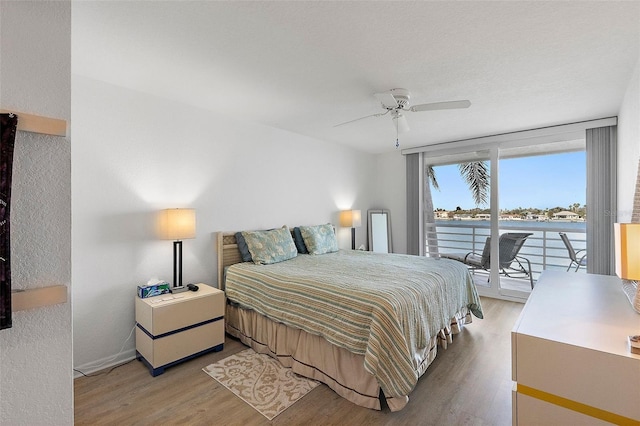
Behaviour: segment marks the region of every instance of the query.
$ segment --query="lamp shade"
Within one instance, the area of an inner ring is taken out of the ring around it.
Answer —
[[[195,209],[188,209],[176,208],[174,209],[165,209],[160,212],[159,223],[159,234],[162,239],[178,240],[195,238],[196,224]]]
[[[616,273],[620,278],[630,280],[640,280],[640,223],[627,224],[619,223],[614,224],[615,239]]]
[[[355,228],[361,226],[361,210],[345,210],[340,213],[340,226],[344,227],[348,227]]]

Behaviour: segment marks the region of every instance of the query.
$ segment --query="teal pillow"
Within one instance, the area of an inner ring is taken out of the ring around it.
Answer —
[[[252,261],[256,264],[269,264],[276,263],[296,257],[298,252],[288,227],[285,226],[278,229],[266,231],[247,231],[241,232],[244,238],[251,255]]]
[[[308,226],[300,226],[300,231],[309,254],[323,254],[338,251],[338,245],[335,233],[332,224],[324,224],[326,225]]]

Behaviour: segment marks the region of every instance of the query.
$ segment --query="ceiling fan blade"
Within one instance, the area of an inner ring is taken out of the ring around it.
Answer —
[[[373,117],[377,117],[386,115],[389,111],[387,109],[387,111],[383,113],[379,113],[366,116],[362,117],[352,120],[338,124],[333,126],[334,128],[337,127],[352,123],[358,121],[368,118]]]
[[[409,108],[412,112],[426,111],[438,110],[451,109],[455,109],[468,108],[472,103],[468,100],[460,100],[456,101],[451,101],[431,103],[415,105]]]
[[[394,109],[398,107],[397,102],[393,95],[392,94],[387,92],[388,93],[375,93],[374,95],[378,100],[385,108],[389,108]]]
[[[405,116],[400,114],[397,117],[393,116],[394,126],[398,126],[397,127],[399,133],[405,133],[409,131],[410,129],[408,125],[408,123]]]

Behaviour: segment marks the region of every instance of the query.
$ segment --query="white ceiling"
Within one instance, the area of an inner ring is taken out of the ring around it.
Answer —
[[[389,116],[372,118],[336,128],[335,124],[383,111],[372,94],[399,87],[411,90],[413,104],[468,99],[473,103],[469,109],[406,113],[411,132],[400,135],[400,149],[435,143],[617,115],[640,50],[640,2],[525,1],[419,2],[415,1],[357,2],[184,2],[75,2],[72,8],[72,63],[73,73],[226,114],[241,120],[253,121],[322,140],[338,142],[373,154],[395,150],[395,129]]]

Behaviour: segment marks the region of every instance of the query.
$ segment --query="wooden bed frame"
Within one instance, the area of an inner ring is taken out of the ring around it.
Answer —
[[[239,251],[235,236],[236,232],[218,232],[217,237],[217,245],[218,267],[217,273],[218,287],[220,290],[224,290],[224,270],[225,268],[234,264],[242,262],[240,251]]]

